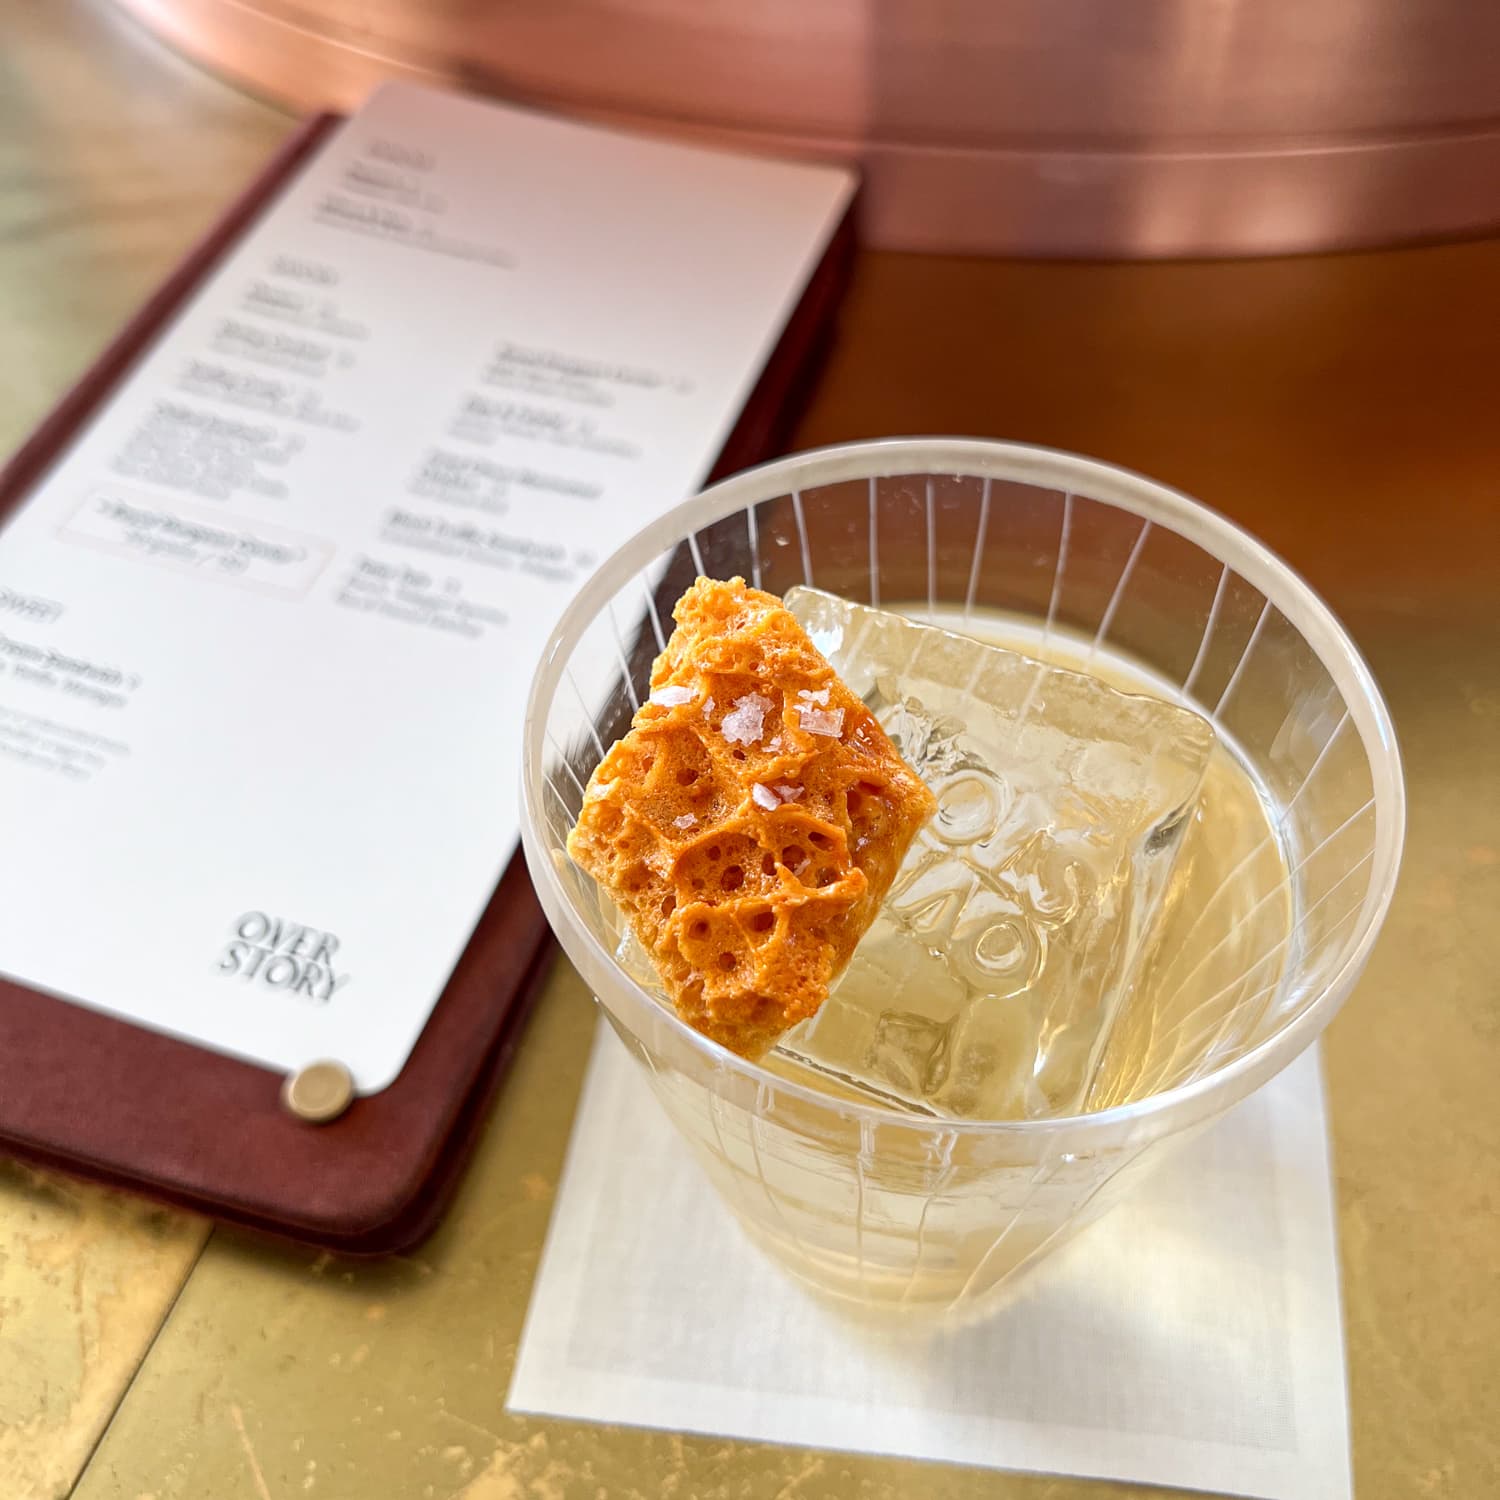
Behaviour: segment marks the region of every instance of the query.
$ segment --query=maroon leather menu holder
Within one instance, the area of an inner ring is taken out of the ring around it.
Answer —
[[[142,1192],[228,1221],[350,1253],[387,1254],[417,1243],[440,1218],[551,958],[547,928],[518,853],[503,876],[404,1069],[389,1089],[358,1100],[330,1125],[307,1124],[282,1109],[280,1074],[0,979],[0,1151]],[[0,520],[19,504],[168,321],[338,122],[324,114],[307,122],[145,305],[0,473]],[[852,210],[836,232],[717,462],[716,477],[775,453],[810,381],[849,272],[854,243]]]

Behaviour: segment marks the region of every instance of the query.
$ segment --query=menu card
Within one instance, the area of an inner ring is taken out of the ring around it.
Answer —
[[[570,593],[606,553],[703,480],[852,196],[850,173],[658,143],[403,84],[390,84],[334,132],[179,315],[0,535],[0,972],[24,984],[280,1070],[335,1057],[367,1094],[396,1078],[517,841],[520,715],[533,664]]]

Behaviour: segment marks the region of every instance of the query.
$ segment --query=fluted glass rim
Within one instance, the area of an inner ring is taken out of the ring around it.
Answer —
[[[1152,1123],[1176,1126],[1226,1107],[1286,1066],[1313,1042],[1339,1009],[1368,960],[1394,894],[1405,835],[1405,790],[1394,724],[1372,673],[1349,634],[1324,600],[1285,560],[1219,512],[1175,489],[1110,462],[1020,442],[954,437],[903,437],[836,445],[785,456],[737,473],[667,511],[632,536],[597,568],[560,617],[535,673],[523,724],[521,839],[534,887],[564,951],[609,1010],[601,988],[654,1024],[663,1024],[706,1065],[824,1110],[872,1125],[942,1128],[966,1137],[1066,1134],[1078,1141]],[[929,1119],[879,1105],[838,1100],[740,1058],[683,1022],[630,977],[582,919],[548,852],[543,807],[548,709],[579,639],[627,582],[692,534],[755,505],[831,484],[917,476],[1021,482],[1113,505],[1194,542],[1258,589],[1305,638],[1340,692],[1368,756],[1377,818],[1372,870],[1355,937],[1320,991],[1282,1027],[1225,1066],[1157,1094],[1095,1112],[1025,1120]]]

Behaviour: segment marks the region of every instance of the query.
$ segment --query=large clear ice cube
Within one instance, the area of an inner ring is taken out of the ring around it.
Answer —
[[[814,590],[794,587],[784,601],[848,685],[864,698],[906,758],[939,798],[939,811],[915,841],[878,918],[820,1015],[782,1040],[785,1052],[870,1092],[945,1116],[1006,1119],[1068,1113],[1082,1107],[1095,1064],[1137,966],[1207,767],[1215,732],[1202,717],[1159,700],[1119,691],[1099,679]]]

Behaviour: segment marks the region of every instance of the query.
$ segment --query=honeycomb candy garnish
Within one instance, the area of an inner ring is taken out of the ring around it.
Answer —
[[[684,1020],[739,1055],[757,1058],[789,1028],[815,1014],[872,922],[916,832],[935,810],[934,796],[907,766],[864,703],[847,689],[778,598],[734,580],[697,579],[674,607],[675,631],[652,668],[650,696],[594,772],[567,850],[618,904]]]

